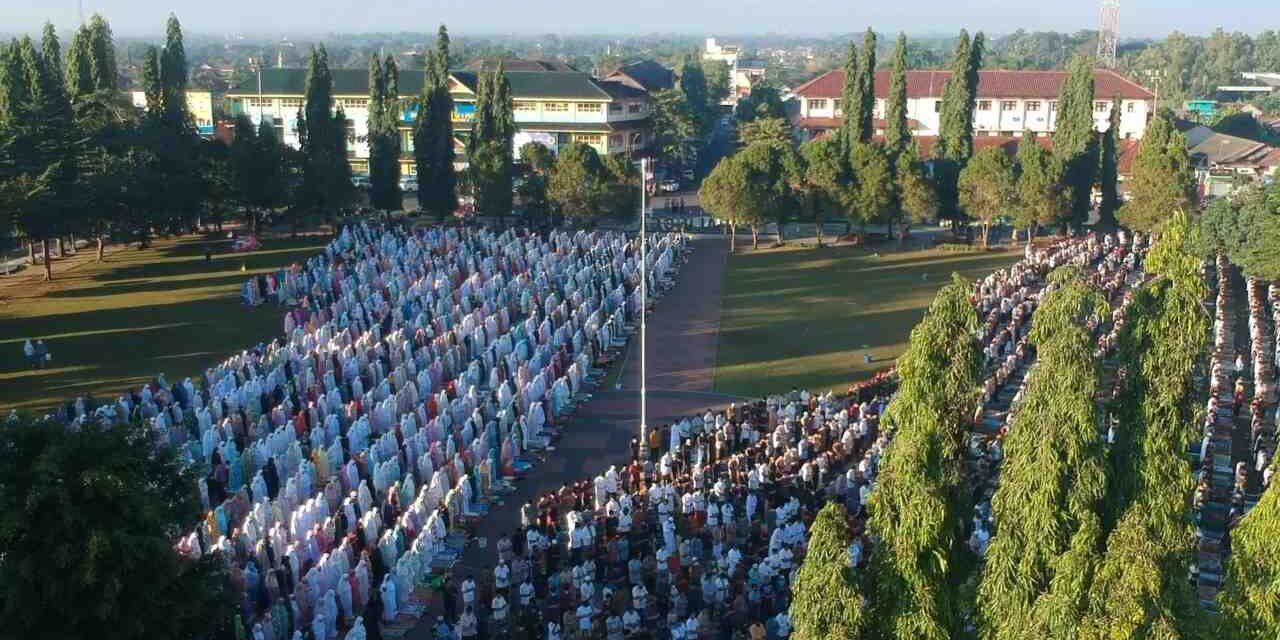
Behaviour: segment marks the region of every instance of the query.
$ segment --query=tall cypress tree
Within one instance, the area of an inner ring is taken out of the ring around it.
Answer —
[[[73,100],[77,100],[84,96],[91,94],[96,90],[94,83],[91,44],[92,35],[87,27],[82,26],[75,33],[69,46],[66,58],[66,82],[67,92]]]
[[[1063,163],[1065,170],[1065,179],[1072,191],[1071,218],[1068,224],[1080,231],[1087,218],[1091,205],[1092,188],[1097,167],[1096,136],[1092,113],[1094,97],[1094,82],[1092,62],[1089,57],[1077,53],[1068,64],[1068,75],[1062,86],[1053,137],[1055,154]]]
[[[874,131],[874,111],[876,99],[874,89],[874,80],[876,68],[876,35],[869,26],[865,32],[861,56],[859,62],[859,72],[858,79],[860,90],[859,119],[857,125],[858,142],[865,143],[870,142]]]
[[[186,100],[186,90],[188,85],[186,56],[181,26],[176,16],[171,14],[168,19],[166,27],[166,43],[161,56],[160,65],[162,82],[163,112],[163,119],[167,126],[175,132],[192,133],[193,124]]]
[[[119,75],[112,31],[106,19],[95,13],[90,19],[88,25],[92,75],[95,88],[100,91],[114,92],[118,90],[119,84]]]
[[[839,133],[842,146],[842,155],[847,158],[850,154],[854,143],[860,141],[860,134],[858,128],[861,123],[861,111],[864,101],[862,95],[863,85],[860,81],[859,76],[858,51],[854,42],[850,40],[843,69],[843,81],[841,104],[843,116]]]
[[[17,39],[13,39],[10,44],[0,52],[0,98],[0,123],[18,119],[30,106],[30,85],[21,53],[21,44]]]
[[[907,40],[905,34],[900,33],[894,52],[891,80],[886,109],[885,148],[894,159],[910,149],[912,136],[907,117],[907,99],[906,58]]]
[[[389,211],[397,208],[399,198],[398,171],[398,158],[392,155],[393,138],[398,139],[394,119],[388,99],[387,77],[380,57],[376,53],[370,57],[369,78],[368,130],[370,188],[370,203],[374,208]]]
[[[876,637],[946,640],[960,635],[960,606],[956,587],[964,578],[956,573],[961,564],[954,561],[964,532],[957,526],[969,509],[965,489],[965,445],[970,419],[976,406],[981,369],[981,353],[974,336],[979,320],[969,299],[971,285],[957,276],[937,294],[924,319],[912,330],[908,350],[899,360],[900,387],[885,415],[885,424],[897,430],[893,444],[885,454],[870,506],[869,534],[878,541],[872,560],[869,582],[874,586],[872,619],[879,632]]]
[[[156,47],[150,47],[145,51],[142,69],[142,80],[147,114],[150,118],[157,119],[161,117],[164,108],[163,81],[161,76],[160,53]]]
[[[938,187],[940,211],[943,217],[958,223],[963,214],[960,210],[958,184],[960,171],[972,154],[972,117],[976,88],[976,64],[980,63],[981,51],[971,42],[967,32],[962,30],[952,58],[951,73],[944,87],[940,116],[939,135],[934,152],[935,159],[934,168]],[[975,68],[973,84],[969,82],[970,67]]]
[[[1120,125],[1120,100],[1115,98],[1112,103],[1107,130],[1102,137],[1100,148],[1099,173],[1098,180],[1101,197],[1099,208],[1099,227],[1106,230],[1115,229],[1118,223],[1116,215],[1121,203],[1118,188],[1118,140]]]
[[[455,158],[452,123],[453,103],[448,87],[449,77],[449,36],[445,26],[441,25],[438,32],[436,52],[429,62],[414,131],[415,162],[417,167],[419,209],[433,215],[442,220],[457,209]]]
[[[346,156],[346,117],[342,110],[333,108],[333,85],[326,48],[322,44],[311,51],[306,78],[304,116],[299,124],[303,161],[303,185],[300,200],[305,207],[330,217],[333,209],[344,204],[351,191],[349,175],[350,169]]]

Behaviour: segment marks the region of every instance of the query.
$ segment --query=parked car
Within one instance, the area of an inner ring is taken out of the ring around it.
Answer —
[[[674,179],[668,179],[662,181],[660,185],[661,190],[665,192],[677,192],[680,188],[680,182]]]
[[[400,179],[399,185],[402,192],[416,192],[418,188],[418,181],[416,176],[405,176]]]
[[[359,189],[367,189],[371,184],[369,176],[365,174],[353,174],[351,178],[352,184],[355,187]]]
[[[687,181],[693,182],[696,178],[696,174],[693,168],[687,168],[682,171],[682,177]]]

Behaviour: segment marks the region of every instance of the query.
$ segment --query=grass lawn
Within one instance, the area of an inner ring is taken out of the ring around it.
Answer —
[[[231,354],[283,334],[282,313],[272,304],[249,310],[239,303],[239,288],[248,275],[306,259],[322,249],[323,239],[265,240],[261,250],[247,254],[232,253],[230,242],[217,237],[190,236],[177,240],[158,240],[147,250],[119,247],[109,249],[106,263],[95,262],[93,250],[81,250],[77,256],[55,263],[55,281],[42,283],[39,269],[0,279],[0,411],[12,408],[43,409],[80,395],[91,394],[100,397],[142,384],[163,371],[171,382],[197,373]],[[53,358],[48,369],[31,370],[22,354],[23,340],[43,338]],[[206,246],[214,250],[211,264],[204,260]]]
[[[922,316],[938,289],[949,281],[952,271],[974,280],[1016,261],[1022,253],[956,254],[935,250],[885,253],[876,258],[870,251],[845,247],[816,249],[791,246],[730,256],[724,291],[715,385],[716,391],[754,397],[798,387],[815,390],[842,389],[889,366],[905,349],[910,330]],[[871,353],[873,362],[864,364],[865,353]]]

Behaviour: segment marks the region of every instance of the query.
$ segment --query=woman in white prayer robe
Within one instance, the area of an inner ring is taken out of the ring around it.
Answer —
[[[395,583],[389,572],[384,578],[380,587],[380,591],[383,608],[382,618],[384,622],[393,622],[396,618],[398,614],[398,602]]]

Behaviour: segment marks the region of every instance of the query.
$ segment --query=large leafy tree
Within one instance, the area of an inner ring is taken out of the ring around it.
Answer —
[[[1106,486],[1104,448],[1099,431],[1100,413],[1095,397],[1101,384],[1101,370],[1087,321],[1107,313],[1105,300],[1074,266],[1054,272],[1050,286],[1034,316],[1030,339],[1036,349],[1037,361],[1028,377],[1025,396],[1006,436],[1000,482],[992,503],[996,526],[978,589],[977,606],[979,635],[986,640],[1018,640],[1028,638],[1078,638],[1087,592],[1095,568],[1102,529],[1100,515]]]
[[[792,138],[790,121],[782,117],[757,117],[741,124],[739,128],[739,138],[742,144],[748,146],[754,143],[789,145]]]
[[[801,145],[799,150],[804,162],[805,171],[803,180],[806,208],[812,216],[816,225],[818,245],[822,245],[824,220],[831,218],[845,217],[851,200],[853,183],[847,159],[838,136],[827,135],[806,142]]]
[[[1174,128],[1172,114],[1165,110],[1157,113],[1148,124],[1136,156],[1132,171],[1132,180],[1127,182],[1130,198],[1121,208],[1119,214],[1120,221],[1126,226],[1139,231],[1154,231],[1161,227],[1174,211],[1188,209],[1195,201],[1195,184],[1194,169],[1189,158],[1185,136]]]
[[[684,141],[697,138],[698,132],[698,124],[695,113],[689,106],[682,91],[677,87],[656,92],[653,97],[654,105],[653,125],[654,129],[655,145],[665,156],[686,160],[686,147]]]
[[[737,154],[744,165],[752,181],[756,186],[755,192],[760,196],[756,206],[760,210],[759,220],[775,223],[779,242],[785,242],[784,231],[785,223],[799,208],[804,171],[803,160],[796,148],[789,143],[779,143],[775,141],[750,144]],[[758,246],[758,226],[753,231],[753,246]]]
[[[1240,266],[1249,276],[1269,280],[1280,279],[1280,214],[1280,185],[1273,185],[1249,189],[1229,199],[1216,199],[1206,210],[1200,220],[1204,241],[1213,249],[1225,252],[1233,263]]]
[[[1003,149],[993,147],[981,150],[968,163],[960,174],[958,184],[959,202],[966,212],[980,223],[981,229],[981,241],[984,248],[988,246],[990,229],[998,217],[1009,212],[1014,201],[1015,183],[1012,165]]]
[[[894,168],[895,172],[896,188],[902,218],[906,224],[925,223],[934,219],[938,212],[938,199],[934,186],[926,177],[924,169],[920,161],[916,159],[913,150],[899,156]]]
[[[852,222],[864,224],[885,221],[891,229],[899,213],[896,204],[897,196],[891,160],[880,145],[869,143],[855,143],[851,148],[849,164],[855,180],[855,186],[852,192],[852,204],[851,213],[855,218]]]
[[[1090,609],[1082,638],[1144,637],[1177,639],[1205,637],[1205,622],[1185,569],[1193,557],[1196,542],[1189,509],[1194,482],[1185,454],[1197,437],[1194,369],[1209,342],[1210,320],[1200,303],[1209,295],[1200,274],[1201,259],[1193,252],[1200,242],[1186,212],[1174,213],[1145,260],[1145,269],[1155,277],[1142,286],[1127,309],[1125,325],[1120,335],[1118,359],[1126,373],[1111,409],[1122,428],[1111,451],[1111,481],[1108,498],[1106,550],[1090,594]]]
[[[1069,64],[1067,77],[1062,86],[1058,104],[1056,127],[1053,135],[1054,153],[1061,161],[1064,168],[1063,178],[1070,190],[1071,198],[1071,216],[1068,223],[1074,229],[1081,229],[1087,218],[1091,205],[1092,186],[1097,168],[1097,138],[1093,121],[1094,82],[1092,59],[1083,55],[1075,55]]]
[[[848,514],[842,505],[831,501],[818,512],[811,529],[804,561],[796,575],[789,612],[793,625],[793,636],[798,640],[824,640],[828,638],[854,639],[860,637],[867,620],[864,612],[865,604],[855,580],[847,549],[852,539],[848,524]]]
[[[51,29],[46,29],[45,55],[37,52],[32,41],[26,37],[12,45],[6,55],[0,93],[3,97],[3,118],[0,122],[0,209],[8,212],[11,223],[22,236],[41,245],[46,279],[53,278],[49,241],[73,228],[81,208],[77,204],[74,128],[56,44]]]
[[[442,221],[457,208],[457,176],[455,168],[454,136],[452,126],[453,102],[448,88],[449,76],[449,36],[445,26],[441,25],[438,32],[436,51],[428,62],[425,80],[414,129],[414,145],[418,182],[418,203],[421,211],[434,215]]]
[[[678,87],[683,96],[689,112],[692,116],[695,130],[699,136],[707,134],[714,121],[708,109],[709,99],[708,83],[702,65],[691,56],[685,56],[680,66],[678,75],[679,79]]]
[[[1031,132],[1025,132],[1020,142],[1016,159],[1018,172],[1015,205],[1013,209],[1015,226],[1026,230],[1028,244],[1035,235],[1038,229],[1061,220],[1069,211],[1071,192],[1063,180],[1063,166],[1058,159],[1038,143]]]
[[[969,298],[971,285],[957,276],[938,293],[922,321],[912,330],[908,350],[898,361],[899,389],[885,414],[884,425],[896,430],[893,443],[883,459],[870,506],[869,534],[878,542],[871,559],[873,622],[881,637],[946,640],[960,634],[960,605],[956,585],[962,581],[955,559],[964,536],[958,524],[967,512],[969,502],[965,489],[965,445],[970,417],[976,407],[982,355],[974,337],[979,321]]]
[[[219,554],[197,561],[177,555],[172,540],[199,515],[200,504],[193,490],[197,477],[168,450],[156,449],[144,427],[131,425],[109,426],[90,423],[73,430],[53,420],[31,420],[14,417],[0,423],[0,547],[6,551],[0,566],[0,607],[8,636],[33,638],[178,639],[209,637],[224,630],[233,612],[224,592],[228,577]]]
[[[551,171],[547,188],[547,197],[559,214],[579,222],[587,222],[598,217],[603,213],[609,194],[608,172],[594,149],[584,143],[571,143],[562,149]]]
[[[531,227],[540,227],[550,223],[552,210],[548,194],[548,181],[556,162],[556,157],[547,147],[535,142],[528,142],[519,149],[520,164],[519,168],[521,179],[516,189],[516,195],[525,212],[526,224]]]

